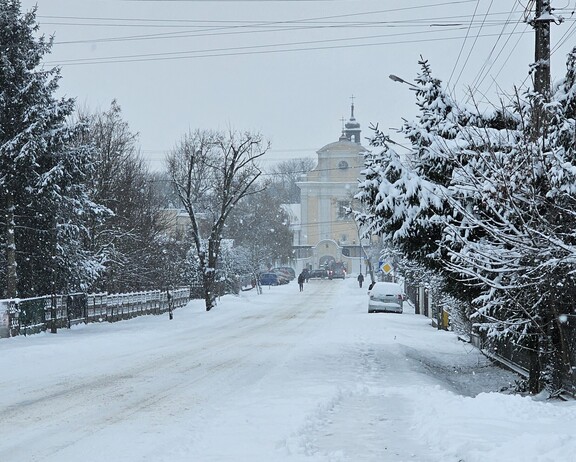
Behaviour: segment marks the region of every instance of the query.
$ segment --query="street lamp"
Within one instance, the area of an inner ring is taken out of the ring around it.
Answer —
[[[419,90],[419,87],[393,74],[390,74],[389,77],[392,81],[403,83],[411,87],[411,89],[415,90]]]

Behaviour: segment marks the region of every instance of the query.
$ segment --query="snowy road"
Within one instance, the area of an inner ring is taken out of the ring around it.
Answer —
[[[175,319],[151,316],[120,323],[82,326],[68,331],[0,341],[0,462],[132,461],[220,461],[441,461],[476,460],[470,455],[464,460],[466,441],[440,442],[428,426],[447,405],[459,408],[480,390],[505,384],[514,377],[490,366],[477,352],[448,333],[434,331],[424,317],[408,314],[367,315],[365,294],[351,281],[311,281],[300,294],[295,284],[263,290],[265,294],[243,293],[241,297],[225,297],[216,309],[205,314],[199,301],[175,312]],[[499,432],[514,431],[516,421],[505,425],[498,421]],[[493,447],[492,437],[478,443]],[[569,408],[568,418],[574,418],[574,408]],[[462,431],[456,421],[454,432]],[[463,408],[463,418],[471,419]]]

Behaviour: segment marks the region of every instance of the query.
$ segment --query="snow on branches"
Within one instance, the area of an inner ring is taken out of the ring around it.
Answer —
[[[575,156],[576,124],[576,50],[568,58],[566,78],[558,85],[550,101],[542,104],[542,96],[533,93],[517,94],[514,101],[502,102],[499,110],[483,111],[457,104],[443,89],[440,80],[433,78],[427,61],[420,60],[421,71],[416,80],[416,96],[419,113],[415,120],[404,122],[401,132],[411,144],[408,152],[400,154],[392,149],[390,139],[375,127],[372,144],[380,150],[367,155],[358,197],[367,210],[358,216],[370,233],[381,235],[387,243],[400,249],[405,256],[439,272],[454,293],[466,294],[462,303],[472,301],[475,307],[474,321],[491,335],[515,340],[518,344],[535,346],[541,352],[540,363],[547,365],[537,372],[541,381],[551,388],[558,388],[575,358],[565,338],[561,319],[576,319],[573,302],[576,291],[576,160]]]

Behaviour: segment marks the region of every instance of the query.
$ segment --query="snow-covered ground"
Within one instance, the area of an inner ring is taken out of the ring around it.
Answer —
[[[494,367],[470,345],[457,340],[455,334],[434,330],[427,319],[407,311],[403,314],[368,314],[366,290],[358,288],[354,279],[340,281],[311,280],[300,294],[296,283],[264,290],[261,296],[252,291],[223,298],[217,308],[206,314],[200,300],[176,311],[172,322],[166,316],[150,316],[113,324],[94,324],[48,334],[0,340],[0,462],[134,461],[164,462],[387,461],[484,461],[576,461],[576,402],[547,402],[496,392],[515,380],[514,375]]]

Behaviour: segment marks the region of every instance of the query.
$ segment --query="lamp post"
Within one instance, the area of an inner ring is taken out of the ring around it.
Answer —
[[[393,74],[390,74],[389,77],[392,80],[396,82],[403,83],[407,85],[413,90],[419,90],[419,87]]]

